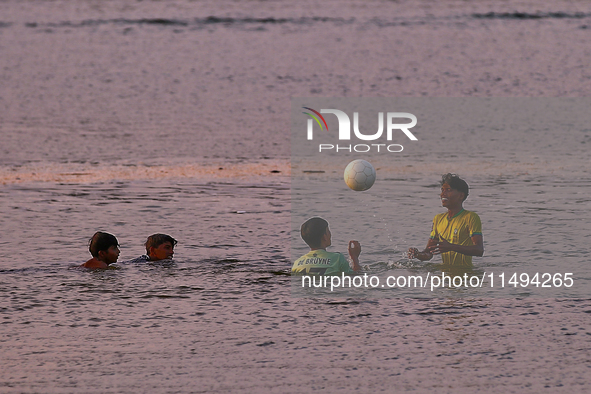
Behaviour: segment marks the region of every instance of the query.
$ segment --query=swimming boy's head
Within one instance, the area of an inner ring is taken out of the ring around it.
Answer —
[[[443,175],[440,183],[442,187],[447,184],[450,188],[458,191],[464,194],[462,201],[465,201],[468,196],[469,192],[469,187],[467,183],[456,174],[448,173]]]
[[[108,264],[115,263],[117,260],[120,252],[118,247],[119,247],[118,241],[114,235],[104,232],[96,232],[89,241],[89,251],[93,257]]]
[[[153,261],[168,259],[172,259],[174,254],[174,246],[178,243],[175,239],[168,235],[164,234],[153,234],[147,238],[145,245],[147,254],[152,262]]]
[[[319,217],[313,217],[304,222],[301,227],[301,236],[308,246],[313,249],[323,248],[329,246],[331,241],[330,232],[328,229],[329,225],[327,221]],[[328,239],[323,237],[328,236]],[[324,238],[324,244],[322,243]]]

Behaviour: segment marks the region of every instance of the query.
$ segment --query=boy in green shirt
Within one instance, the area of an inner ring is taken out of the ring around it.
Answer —
[[[341,253],[327,252],[326,248],[331,245],[331,234],[328,222],[320,217],[313,217],[302,224],[301,229],[301,237],[310,248],[310,252],[304,255],[295,261],[292,267],[292,274],[340,275],[342,273],[352,273],[361,271],[361,267],[358,259],[361,252],[361,247],[358,241],[349,241],[348,251],[354,267],[350,267],[349,263]]]

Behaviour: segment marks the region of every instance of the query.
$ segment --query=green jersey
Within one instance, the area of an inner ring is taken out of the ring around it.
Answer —
[[[317,249],[309,252],[295,261],[292,267],[292,274],[311,275],[339,275],[342,273],[353,273],[348,261],[341,253],[329,252],[323,249]]]

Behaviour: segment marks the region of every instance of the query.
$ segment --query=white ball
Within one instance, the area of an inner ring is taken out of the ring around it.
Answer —
[[[373,166],[368,162],[360,158],[349,163],[345,169],[344,174],[344,179],[348,187],[356,191],[365,191],[372,187],[376,179],[376,172]]]

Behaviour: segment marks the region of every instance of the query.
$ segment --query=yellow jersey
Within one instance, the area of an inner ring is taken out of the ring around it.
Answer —
[[[482,227],[480,218],[476,213],[462,209],[461,211],[451,218],[448,218],[448,213],[442,213],[435,216],[433,220],[433,225],[430,238],[435,239],[443,238],[450,243],[468,246],[474,244],[470,238],[475,235],[482,235]],[[451,251],[441,254],[444,265],[467,267],[472,267],[472,256]]]

